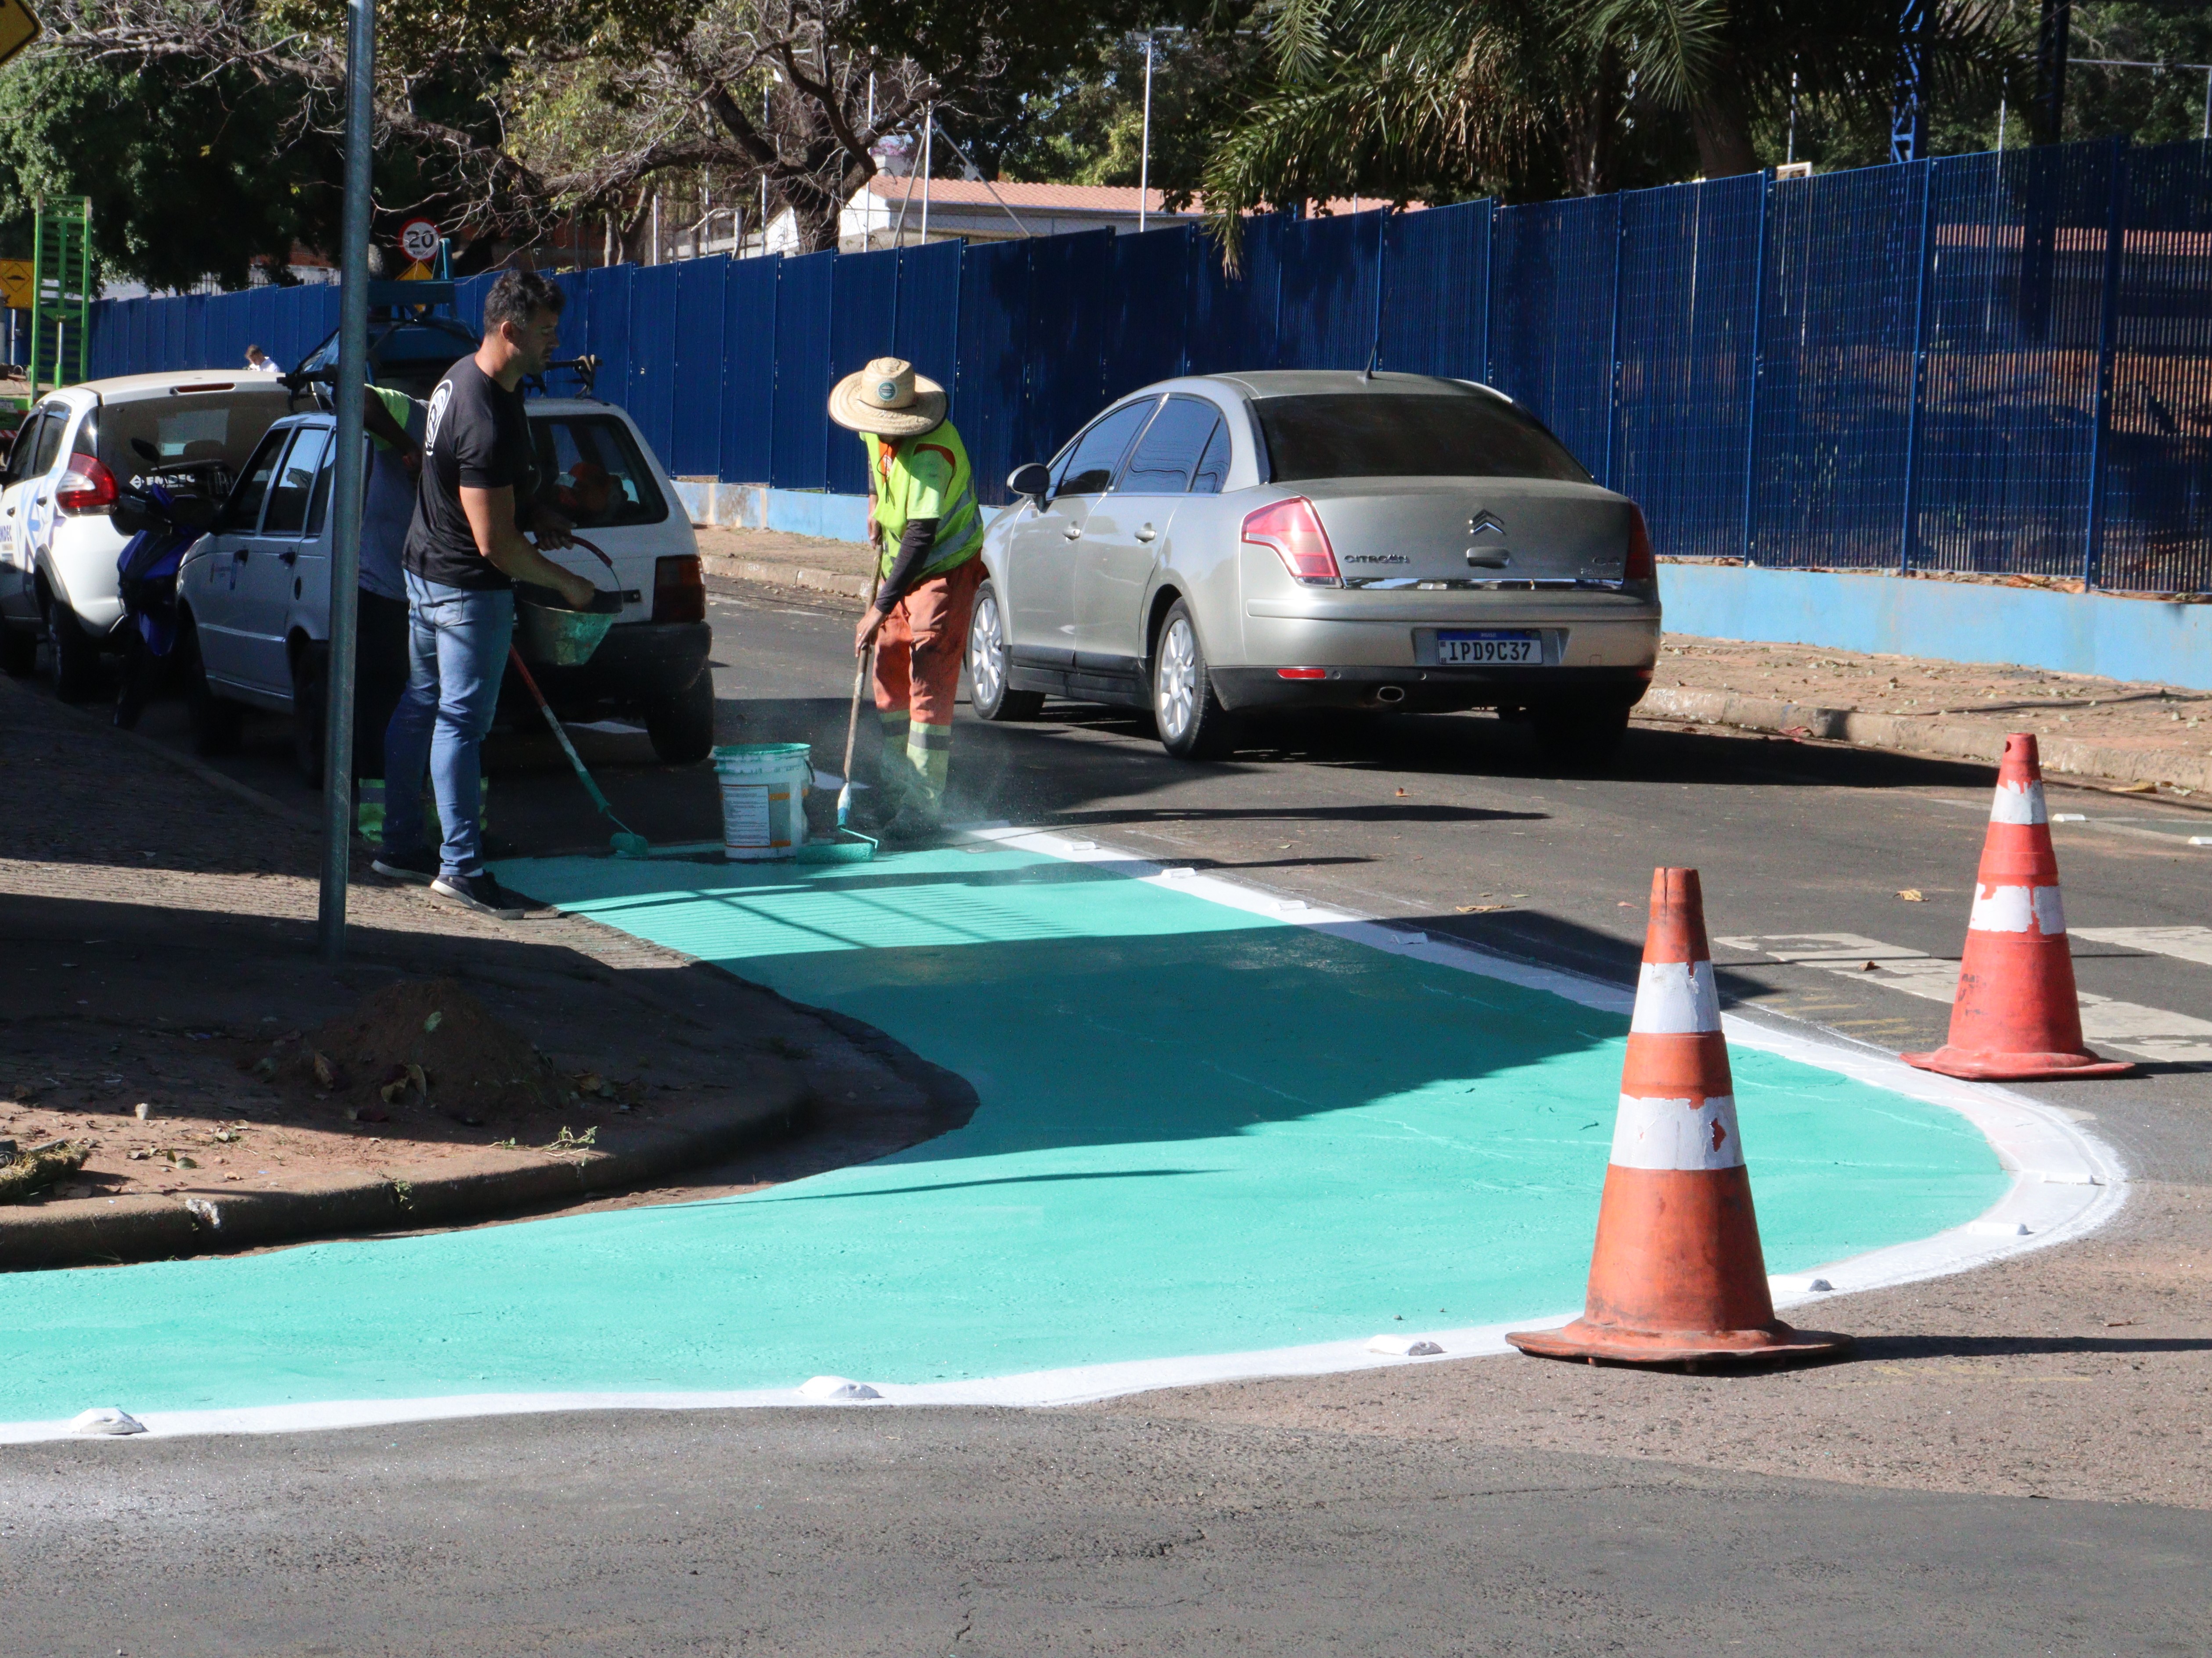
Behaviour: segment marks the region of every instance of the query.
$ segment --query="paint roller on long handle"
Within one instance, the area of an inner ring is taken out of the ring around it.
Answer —
[[[842,781],[836,805],[836,827],[841,833],[846,829],[854,795],[853,770],[859,708],[872,663],[874,647],[872,640],[868,648],[860,653],[849,711],[848,732],[844,749]],[[864,612],[873,604],[881,582],[880,556],[871,577],[864,603]]]

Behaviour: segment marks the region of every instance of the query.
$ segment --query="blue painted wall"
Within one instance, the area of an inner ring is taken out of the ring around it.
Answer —
[[[1669,562],[1659,571],[1667,629],[1671,633],[1978,663],[2006,664],[2212,690],[2212,604],[2014,589],[1976,583]]]

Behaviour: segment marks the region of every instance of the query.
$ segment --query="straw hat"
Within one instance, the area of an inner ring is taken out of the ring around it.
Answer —
[[[832,391],[828,405],[830,419],[850,430],[894,439],[921,434],[939,425],[946,416],[947,397],[941,386],[916,374],[911,363],[893,357],[872,360],[865,369],[843,378]]]

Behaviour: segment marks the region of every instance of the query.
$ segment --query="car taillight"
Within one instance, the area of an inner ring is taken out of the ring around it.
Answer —
[[[1340,574],[1332,546],[1310,500],[1296,496],[1254,511],[1243,519],[1242,541],[1273,550],[1293,578],[1306,585],[1341,586]]]
[[[656,623],[697,623],[705,620],[705,592],[701,561],[696,555],[658,558],[656,562],[652,620]]]
[[[1639,508],[1631,503],[1630,533],[1623,579],[1632,581],[1656,580],[1656,562],[1652,546],[1644,519]]]
[[[55,488],[55,503],[61,509],[72,513],[111,509],[118,499],[118,487],[112,473],[94,457],[77,452],[71,456],[69,465]]]

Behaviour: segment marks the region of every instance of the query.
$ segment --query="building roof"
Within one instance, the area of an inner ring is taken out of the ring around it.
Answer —
[[[1054,185],[933,177],[926,182],[932,204],[995,207],[1001,200],[1009,207],[1076,212],[1136,214],[1141,192],[1148,214],[1164,214],[1161,191],[1139,191],[1133,187]],[[894,203],[908,197],[908,177],[879,173],[869,179],[866,189],[879,198]],[[912,180],[912,198],[918,203],[922,196],[923,180]]]
[[[1133,186],[1085,185],[976,180],[933,176],[927,182],[931,205],[969,206],[994,209],[1001,203],[1014,210],[1133,216],[1139,212],[1141,194],[1147,216],[1198,217],[1205,210],[1201,200],[1174,215],[1164,205],[1164,193],[1156,190],[1141,192]],[[894,203],[908,198],[908,175],[878,173],[868,180],[865,191],[884,201]],[[1323,210],[1335,215],[1352,212],[1354,203],[1351,199],[1335,199],[1322,204]],[[922,180],[913,180],[911,199],[918,204],[922,196]],[[1360,207],[1371,210],[1385,204],[1378,199],[1362,198]]]

